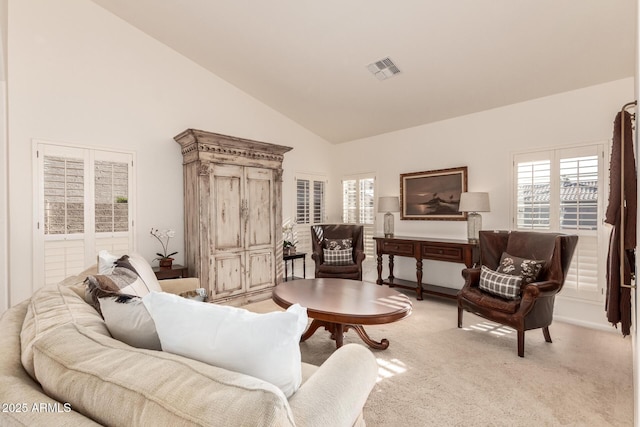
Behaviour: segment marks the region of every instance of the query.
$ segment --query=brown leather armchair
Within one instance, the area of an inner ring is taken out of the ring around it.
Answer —
[[[524,334],[527,330],[542,328],[546,342],[552,343],[548,327],[552,323],[555,295],[562,289],[578,240],[578,236],[554,233],[522,232],[516,231],[508,232],[480,231],[481,264],[495,271],[499,265],[503,252],[519,258],[545,261],[535,281],[528,284],[523,283],[520,288],[520,295],[513,299],[506,299],[485,291],[479,288],[481,268],[463,269],[462,274],[466,282],[457,295],[458,307],[458,328],[462,327],[463,309],[485,318],[517,329],[518,355],[524,358]]]
[[[362,225],[342,224],[318,225],[311,226],[311,230],[312,248],[313,252],[311,256],[315,263],[315,278],[341,278],[357,280],[362,280],[362,263],[366,256],[364,252],[364,243],[363,239],[364,231]],[[329,265],[325,263],[324,255],[325,243],[328,240],[352,239],[352,258],[353,264],[345,265]]]

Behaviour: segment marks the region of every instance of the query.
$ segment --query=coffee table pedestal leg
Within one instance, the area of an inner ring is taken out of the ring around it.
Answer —
[[[387,349],[389,347],[389,343],[388,339],[384,338],[379,342],[373,341],[368,335],[364,329],[361,325],[350,325],[346,326],[354,329],[363,341],[373,348],[381,350]]]
[[[344,333],[345,333],[351,328],[353,328],[363,341],[368,345],[373,348],[381,350],[388,348],[390,342],[386,339],[383,339],[379,342],[372,340],[361,325],[344,324],[322,321],[315,319],[314,318],[311,324],[301,337],[301,342],[303,342],[312,336],[318,328],[323,327],[329,332],[331,333],[331,339],[335,340],[336,344],[336,348],[340,348],[343,344]]]

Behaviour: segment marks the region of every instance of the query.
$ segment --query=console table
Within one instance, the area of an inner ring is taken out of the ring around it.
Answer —
[[[417,300],[423,300],[422,294],[425,293],[448,298],[455,298],[458,290],[456,289],[422,283],[423,269],[423,259],[460,263],[464,264],[469,268],[479,261],[479,246],[466,240],[439,239],[416,237],[402,237],[398,236],[390,238],[379,236],[373,236],[376,244],[378,278],[376,284],[381,285],[385,284],[391,287],[397,287],[409,289],[415,289]],[[413,257],[416,261],[416,282],[395,278],[393,274],[394,264],[394,256]],[[383,254],[387,254],[389,258],[389,276],[386,280],[382,280],[382,266]]]

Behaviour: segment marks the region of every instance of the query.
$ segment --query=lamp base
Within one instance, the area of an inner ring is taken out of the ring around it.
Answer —
[[[479,232],[482,226],[482,218],[480,214],[476,212],[469,212],[467,219],[467,235],[469,243],[479,243]]]
[[[385,238],[392,238],[394,234],[394,217],[392,213],[391,212],[387,212],[384,216],[384,232]]]

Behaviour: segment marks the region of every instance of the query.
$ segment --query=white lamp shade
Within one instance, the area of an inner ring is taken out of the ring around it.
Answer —
[[[463,192],[460,197],[459,212],[490,212],[489,194],[486,192]]]
[[[399,198],[396,196],[391,196],[389,197],[379,197],[378,202],[378,213],[393,212],[400,212]]]

